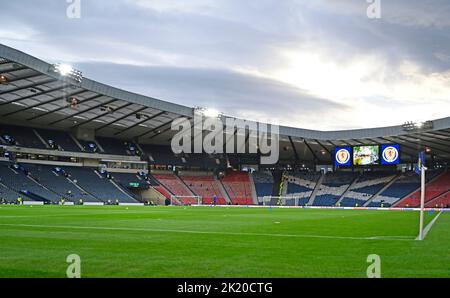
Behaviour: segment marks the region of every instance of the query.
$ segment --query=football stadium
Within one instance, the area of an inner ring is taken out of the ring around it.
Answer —
[[[363,278],[372,277],[395,278],[450,278],[450,117],[406,122],[391,126],[369,128],[320,130],[253,121],[222,113],[210,107],[193,104],[189,106],[133,92],[89,78],[89,74],[69,64],[45,61],[21,49],[0,43],[0,278]]]
[[[260,162],[261,153],[211,154],[174,154],[170,142],[174,134],[170,124],[177,118],[193,119],[197,109],[131,93],[84,78],[75,70],[58,65],[52,65],[1,44],[0,49],[2,81],[0,95],[1,114],[0,215],[2,260],[0,273],[1,277],[65,277],[67,263],[59,261],[74,252],[84,258],[83,277],[362,277],[366,275],[367,257],[373,253],[382,257],[384,277],[449,277],[450,214],[446,213],[450,204],[450,118],[380,128],[327,132],[288,127],[279,127],[279,161],[275,164],[265,165]],[[423,241],[418,241],[421,182],[415,170],[421,151],[428,166],[426,176],[424,225],[432,227]],[[224,139],[239,138],[238,131],[243,131],[244,145],[248,147],[250,130],[245,127],[228,136],[224,131]],[[308,259],[296,257],[308,254]]]

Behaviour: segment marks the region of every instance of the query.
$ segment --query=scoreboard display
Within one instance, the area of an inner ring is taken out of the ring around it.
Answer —
[[[379,146],[356,146],[354,147],[353,148],[353,165],[358,166],[374,165],[378,165],[379,164],[380,156]]]
[[[341,167],[352,166],[391,165],[400,164],[400,146],[397,144],[387,144],[385,145],[371,145],[355,146],[335,147],[334,155],[335,159],[335,166]]]

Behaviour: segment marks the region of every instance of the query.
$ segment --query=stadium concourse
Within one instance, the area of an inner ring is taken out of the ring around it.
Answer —
[[[220,205],[249,205],[278,204],[277,196],[283,198],[282,204],[290,206],[419,207],[420,176],[414,172],[419,152],[426,153],[427,176],[426,207],[443,207],[450,206],[450,175],[448,168],[450,157],[450,118],[381,128],[323,132],[290,127],[280,127],[279,158],[277,164],[265,165],[260,162],[261,153],[174,154],[170,146],[175,131],[171,130],[173,120],[185,117],[192,122],[196,109],[128,92],[87,79],[81,72],[71,68],[61,71],[61,65],[52,65],[12,48],[0,44],[0,200],[4,203],[16,203],[19,197],[24,201],[58,204],[62,201],[78,204],[196,204],[199,197],[203,204],[212,204],[214,197]],[[385,151],[392,155],[395,150],[396,159],[386,161]],[[237,138],[236,133],[229,135],[224,134],[224,139]],[[249,132],[246,128],[245,139],[248,148]]]

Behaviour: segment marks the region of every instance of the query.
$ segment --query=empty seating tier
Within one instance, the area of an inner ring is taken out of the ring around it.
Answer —
[[[61,131],[57,131],[41,129],[37,129],[39,134],[49,145],[55,149],[62,151],[77,152],[81,152],[80,148],[68,133]]]
[[[0,135],[5,142],[6,145],[14,145],[22,147],[27,147],[31,148],[44,149],[46,148],[45,144],[43,143],[35,133],[32,128],[5,125],[1,124],[0,127]]]
[[[191,193],[179,178],[177,177],[173,174],[153,174],[153,177],[158,180],[158,182],[162,184],[165,188],[171,192],[171,195],[188,197],[193,195]],[[182,198],[177,199],[181,201],[185,204],[195,204],[199,203],[194,199],[184,198]],[[163,193],[163,195],[168,196]]]
[[[445,193],[450,191],[450,172],[446,172],[438,177],[432,181],[426,184],[425,191],[425,204]],[[413,193],[399,202],[395,207],[420,207],[420,190],[418,190]]]
[[[231,200],[232,204],[237,204],[242,205],[253,204],[251,182],[249,177],[249,173],[245,172],[229,172],[226,176],[221,179],[222,182]]]
[[[79,186],[98,199],[104,202],[116,202],[114,201],[122,202],[135,203],[136,201],[130,195],[126,194],[117,188],[109,179],[104,177],[94,170],[95,169],[87,168],[70,167],[65,169],[69,174],[71,179],[79,185]]]
[[[215,180],[214,176],[189,176],[185,175],[180,177],[189,187],[195,194],[201,196],[203,204],[213,204],[213,196],[215,195],[217,200],[216,203],[222,205],[226,204],[226,199],[220,188],[219,181]]]

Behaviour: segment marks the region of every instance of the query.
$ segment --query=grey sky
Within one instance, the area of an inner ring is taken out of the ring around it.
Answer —
[[[0,42],[51,62],[70,62],[90,78],[135,92],[190,106],[204,106],[213,107],[229,115],[308,128],[330,130],[400,124],[409,120],[423,120],[450,116],[450,0],[381,0],[381,19],[369,19],[366,14],[368,3],[364,0],[255,0],[251,1],[219,0],[81,0],[81,19],[69,19],[66,15],[67,2],[63,0],[18,0],[2,2]]]

